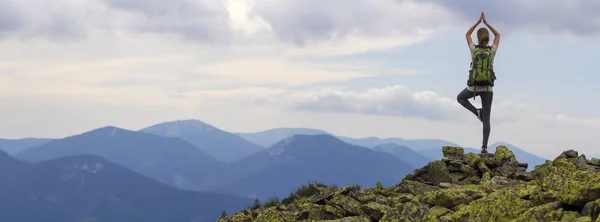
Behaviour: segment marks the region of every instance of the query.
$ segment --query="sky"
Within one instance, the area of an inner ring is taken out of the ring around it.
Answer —
[[[465,34],[484,10],[487,20],[502,34],[494,65],[497,77],[492,110],[490,142],[508,142],[531,152],[551,158],[570,148],[585,153],[600,153],[596,139],[600,132],[600,107],[595,89],[600,79],[596,51],[600,46],[600,2],[592,0],[470,1],[356,0],[53,0],[26,1],[0,0],[0,117],[0,138],[50,137],[61,138],[109,125],[136,130],[161,122],[185,119],[198,119],[229,132],[253,132],[279,127],[304,127],[322,129],[341,136],[364,137],[439,138],[472,147],[481,147],[481,122],[457,103],[456,96],[465,86],[470,60]],[[480,108],[481,99],[469,100]]]

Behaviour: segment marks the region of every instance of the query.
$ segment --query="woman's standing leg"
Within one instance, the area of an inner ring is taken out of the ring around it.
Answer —
[[[490,133],[491,129],[490,121],[492,104],[493,100],[493,92],[483,92],[482,94],[481,92],[482,107],[482,111],[483,131],[483,135],[482,148],[487,148]]]
[[[457,101],[464,107],[475,115],[477,116],[477,109],[467,100],[474,97],[475,96],[476,96],[474,92],[468,90],[468,88],[464,88],[457,96]]]

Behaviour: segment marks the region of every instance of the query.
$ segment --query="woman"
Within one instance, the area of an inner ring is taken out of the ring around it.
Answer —
[[[467,42],[471,52],[472,66],[469,77],[468,86],[457,95],[457,99],[460,104],[479,118],[483,123],[483,137],[481,153],[487,153],[487,148],[490,131],[490,120],[491,108],[493,97],[493,82],[495,79],[495,75],[493,71],[493,62],[498,46],[500,38],[500,34],[491,26],[487,22],[483,11],[478,21],[467,31],[466,36]],[[495,38],[491,48],[488,44],[490,39],[488,30],[482,26],[477,32],[478,45],[474,44],[471,38],[472,31],[482,22],[493,32]],[[482,102],[482,109],[476,108],[467,100],[480,95]],[[476,80],[486,80],[481,84]]]

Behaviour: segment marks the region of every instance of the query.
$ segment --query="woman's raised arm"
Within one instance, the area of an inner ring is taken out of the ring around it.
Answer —
[[[472,43],[473,43],[471,35],[474,30],[481,22],[484,17],[483,16],[483,11],[480,17],[475,24],[471,27],[469,29],[466,34],[466,39],[469,47]]]

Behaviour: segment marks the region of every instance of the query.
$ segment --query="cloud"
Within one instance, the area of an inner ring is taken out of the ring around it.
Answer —
[[[295,110],[317,112],[348,113],[357,113],[362,114],[407,117],[420,117],[436,121],[454,119],[457,110],[450,99],[444,98],[431,91],[418,92],[414,92],[403,86],[397,85],[379,89],[371,89],[361,92],[356,92],[340,90],[324,90],[315,92],[299,93],[295,93],[289,97],[289,101],[291,101],[290,108]]]
[[[271,95],[257,100],[256,104],[263,106],[273,105],[289,110],[319,113],[335,113],[358,114],[410,118],[419,118],[437,122],[474,123],[478,122],[475,117],[458,103],[455,98],[446,98],[430,90],[416,92],[403,85],[394,85],[380,88],[370,88],[366,90],[357,92],[341,88],[322,88],[318,90],[296,91],[287,91],[279,95]],[[550,113],[532,105],[511,101],[494,99],[492,110],[492,122],[496,124],[512,124],[518,122],[536,124],[540,126],[571,126],[600,127],[600,120],[580,118],[564,115]],[[476,100],[469,100],[475,107],[481,107],[481,100],[478,96]]]
[[[573,0],[569,1],[557,0],[540,0],[522,1],[516,0],[494,1],[465,1],[461,0],[452,2],[442,1],[436,1],[437,3],[454,12],[466,20],[474,23],[479,16],[481,11],[485,11],[486,17],[491,25],[504,27],[500,32],[511,32],[519,30],[523,31],[549,31],[557,33],[567,32],[578,35],[586,35],[597,34],[600,30],[600,14],[596,13],[600,10],[600,2],[595,0]]]
[[[168,1],[156,0],[103,0],[110,8],[124,11],[131,14],[131,19],[124,21],[127,23],[127,27],[134,31],[163,34],[175,34],[183,37],[188,40],[203,41],[218,43],[230,41],[229,16],[226,6],[222,0],[172,0]]]
[[[8,32],[10,32],[16,29],[21,25],[23,21],[22,20],[20,9],[15,7],[13,3],[9,1],[0,1],[0,35],[4,35]]]
[[[299,1],[295,0],[256,0],[252,8],[252,12],[270,24],[274,32],[281,40],[302,46],[315,42],[330,41],[340,41],[352,36],[362,36],[370,38],[376,37],[407,36],[418,39],[423,31],[444,28],[452,23],[454,17],[444,9],[428,2],[405,1],[349,0],[332,0],[328,1],[310,0]]]

